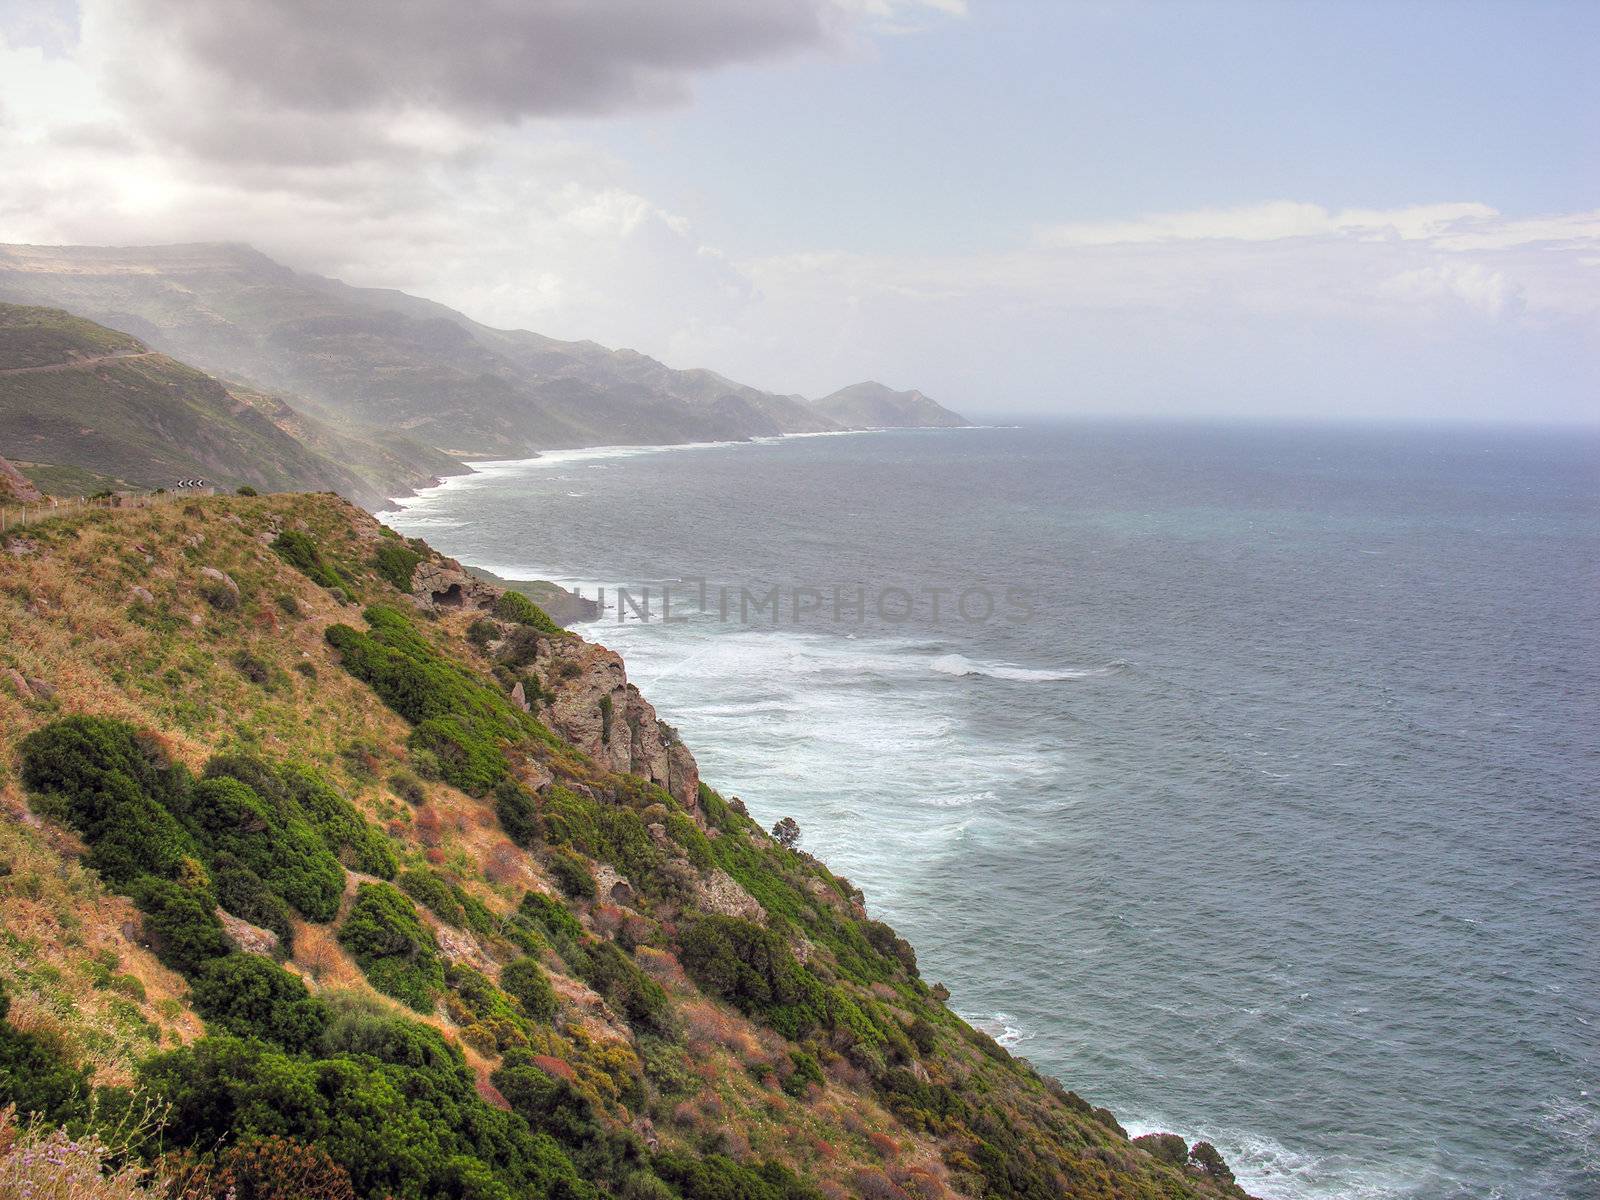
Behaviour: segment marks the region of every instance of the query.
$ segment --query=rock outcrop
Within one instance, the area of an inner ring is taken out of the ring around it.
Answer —
[[[42,498],[41,494],[37,489],[15,466],[4,458],[0,458],[0,502],[27,503],[39,502]]]
[[[490,610],[504,590],[472,576],[454,559],[440,559],[422,562],[411,575],[411,600],[420,608]]]
[[[541,638],[535,664],[548,705],[540,714],[561,737],[616,771],[638,775],[663,788],[689,812],[698,816],[699,771],[694,757],[633,684],[628,683],[622,658],[613,651],[573,637]]]
[[[277,950],[280,943],[279,935],[272,931],[252,924],[219,907],[215,910],[227,938],[242,952],[272,956]]]

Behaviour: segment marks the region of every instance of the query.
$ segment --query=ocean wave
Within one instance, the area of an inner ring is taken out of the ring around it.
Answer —
[[[1123,664],[1114,664],[1093,668],[1071,669],[1038,669],[975,661],[959,654],[947,654],[934,659],[928,666],[935,672],[958,677],[977,676],[1019,682],[1060,682],[1105,676],[1115,673]]]

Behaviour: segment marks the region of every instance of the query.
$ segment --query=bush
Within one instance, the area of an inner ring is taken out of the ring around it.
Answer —
[[[250,485],[246,484],[236,488],[236,495],[246,497],[255,497],[259,495],[257,489]]]
[[[88,1068],[77,1069],[68,1062],[58,1042],[43,1035],[18,1030],[5,1022],[11,1000],[0,985],[0,1110],[13,1103],[23,1116],[37,1113],[42,1121],[59,1124],[79,1115],[87,1108],[90,1093]]]
[[[470,623],[466,631],[466,637],[469,642],[480,650],[486,649],[489,644],[501,637],[500,627],[494,622],[490,620],[479,618]]]
[[[212,897],[208,894],[197,894],[169,880],[146,876],[130,886],[129,894],[145,915],[144,929],[154,946],[157,957],[166,965],[186,975],[193,974],[209,961],[229,954],[232,949],[215,914]]]
[[[424,557],[399,540],[384,539],[380,544],[374,556],[373,565],[378,574],[398,590],[409,593],[412,587],[411,580],[416,567]]]
[[[529,891],[524,894],[519,907],[519,914],[547,935],[559,946],[567,943],[580,941],[586,935],[582,925],[566,906],[554,898],[539,892]]]
[[[569,1200],[595,1200],[596,1192],[579,1179],[570,1161],[553,1141],[535,1134],[522,1117],[490,1107],[476,1093],[473,1074],[433,1031],[400,1022],[361,1018],[358,1028],[364,1032],[359,1043],[336,1049],[335,1040],[354,1031],[348,1023],[329,1026],[327,1058],[292,1057],[261,1042],[214,1036],[150,1060],[139,1069],[140,1083],[171,1109],[163,1136],[172,1144],[206,1147],[276,1135],[316,1144],[349,1173],[357,1195],[374,1200],[390,1195],[405,1200],[468,1195],[455,1189],[475,1161],[479,1180],[490,1172],[515,1196],[546,1196]]]
[[[188,806],[189,827],[213,855],[227,853],[260,877],[272,890],[285,899],[309,921],[326,922],[337,913],[344,888],[345,870],[298,808],[270,804],[248,785],[235,778],[218,775],[195,785]]]
[[[1146,1151],[1156,1158],[1173,1166],[1182,1167],[1188,1159],[1188,1144],[1180,1135],[1167,1133],[1151,1133],[1131,1139],[1134,1145]]]
[[[411,749],[428,753],[438,764],[441,776],[447,782],[474,796],[483,796],[505,777],[508,769],[503,754],[497,745],[482,736],[457,716],[429,718],[416,726],[408,742]]]
[[[399,890],[387,884],[361,884],[350,912],[339,930],[338,939],[354,957],[373,987],[424,1013],[430,1011],[444,987],[444,967],[432,934],[422,925],[411,902]]]
[[[802,835],[798,823],[791,817],[786,816],[774,824],[771,831],[772,837],[782,846],[786,849],[795,849],[801,841]]]
[[[270,889],[258,875],[231,855],[224,853],[216,856],[212,865],[211,880],[219,905],[229,913],[250,923],[269,930],[276,934],[285,953],[292,949],[293,913],[288,903]]]
[[[517,845],[525,849],[532,848],[540,839],[540,824],[537,806],[533,795],[511,779],[503,779],[495,786],[495,809],[497,817],[508,838]]]
[[[235,667],[246,680],[259,686],[269,686],[273,680],[273,670],[265,660],[245,650],[241,649],[235,653],[232,660]],[[228,592],[224,587],[221,591]]]
[[[493,613],[501,619],[533,628],[547,634],[560,634],[563,630],[537,604],[519,592],[507,590],[495,602]]]
[[[184,1188],[181,1200],[357,1200],[349,1173],[319,1146],[280,1136],[256,1137],[222,1150],[212,1162],[191,1173],[204,1183],[198,1191],[192,1186]]]
[[[320,1041],[328,1022],[328,1013],[322,1002],[310,996],[303,981],[260,955],[237,953],[208,962],[191,982],[191,998],[197,1013],[220,1030],[240,1037],[264,1038],[294,1053],[309,1051]]]
[[[508,964],[501,970],[500,987],[517,1001],[529,1018],[546,1024],[553,1019],[557,1010],[557,999],[553,988],[545,972],[538,962],[531,958],[522,958]]]
[[[401,871],[396,880],[397,885],[417,902],[423,904],[445,923],[461,928],[465,923],[465,912],[448,883],[436,873],[427,869],[417,870]]]
[[[143,744],[131,725],[109,719],[73,715],[29,734],[20,744],[23,783],[42,796],[48,809],[76,830],[92,848],[85,862],[120,890],[145,874],[172,878],[199,850],[189,834],[168,810],[167,803],[182,795],[192,782],[182,767],[168,768]]]
[[[747,1015],[761,1019],[788,1038],[796,1041],[828,1021],[828,997],[822,985],[800,965],[781,938],[758,924],[735,917],[716,915],[702,917],[680,937],[680,958],[685,969],[704,989],[731,1003]]]
[[[347,581],[329,564],[324,560],[315,542],[306,534],[298,531],[286,530],[279,534],[271,544],[271,548],[288,563],[320,585],[331,590],[344,587]]]
[[[597,892],[595,879],[586,861],[579,855],[563,847],[557,847],[551,853],[548,865],[559,887],[568,898],[595,899]]]
[[[665,992],[657,982],[646,975],[628,954],[613,942],[588,938],[581,947],[564,947],[563,954],[579,976],[637,1029],[665,1037],[673,1036],[676,1030],[671,1003]]]
[[[1188,1156],[1202,1173],[1212,1178],[1233,1184],[1235,1176],[1213,1144],[1205,1141],[1199,1141],[1191,1148]]]
[[[427,799],[426,792],[418,778],[409,771],[400,770],[391,774],[388,783],[392,792],[413,806],[419,806],[425,803]]]

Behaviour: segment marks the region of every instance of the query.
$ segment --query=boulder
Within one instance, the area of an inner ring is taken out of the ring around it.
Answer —
[[[199,569],[202,577],[221,584],[236,596],[239,594],[239,587],[229,574],[214,567],[206,566]]]
[[[252,924],[231,914],[219,907],[216,912],[226,936],[240,951],[271,956],[276,952],[280,943],[278,935],[272,931]]]
[[[40,678],[26,677],[26,685],[36,697],[47,700],[54,698],[57,690],[54,684]]]
[[[155,599],[152,593],[146,588],[142,586],[136,585],[129,589],[129,594],[132,600],[148,605],[154,606]]]
[[[23,675],[15,669],[7,668],[5,672],[5,677],[19,698],[25,700],[29,700],[34,698],[32,691]]]
[[[764,922],[766,915],[763,906],[733,878],[720,868],[714,868],[709,874],[699,878],[695,886],[696,900],[699,906],[708,912],[726,916],[737,917],[756,922]]]
[[[509,698],[524,712],[531,711],[529,702],[527,700],[523,682],[519,679],[513,687]]]

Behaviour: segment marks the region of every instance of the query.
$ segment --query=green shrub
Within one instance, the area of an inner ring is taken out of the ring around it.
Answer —
[[[322,1002],[311,997],[302,981],[271,961],[256,954],[238,953],[208,961],[191,981],[191,1000],[198,1014],[221,1031],[237,1036],[260,1038],[279,1045],[292,1052],[305,1052],[319,1044],[328,1023],[328,1013]]]
[[[363,970],[373,987],[424,1013],[431,1010],[444,985],[444,967],[433,934],[423,926],[408,898],[390,884],[361,884],[350,912],[340,928],[338,937]]]
[[[386,539],[380,543],[374,557],[373,565],[378,574],[398,590],[409,593],[411,589],[411,580],[416,567],[424,557],[402,542]]]
[[[653,1165],[658,1174],[677,1189],[681,1195],[699,1200],[819,1200],[821,1193],[780,1164],[771,1161],[755,1167],[742,1166],[726,1156],[716,1154],[695,1158],[683,1152],[673,1151],[655,1157]]]
[[[465,921],[465,912],[448,883],[436,873],[427,869],[411,869],[400,872],[396,879],[397,885],[413,899],[431,910],[435,915],[448,924],[463,928]]]
[[[674,1036],[676,1029],[671,1003],[664,990],[640,968],[628,954],[613,942],[587,938],[582,945],[564,947],[562,953],[576,973],[614,1009],[623,1014],[633,1027],[660,1036]]]
[[[271,548],[288,563],[320,585],[331,590],[347,586],[347,581],[328,563],[324,560],[314,540],[303,532],[287,530],[279,534],[271,544]]]
[[[211,960],[229,954],[232,949],[224,934],[210,895],[194,892],[172,881],[146,876],[130,885],[129,894],[145,915],[144,930],[152,942],[157,956],[164,964],[186,975],[193,974]]]
[[[211,868],[211,880],[219,905],[229,913],[250,923],[269,930],[277,935],[284,954],[292,949],[293,925],[293,911],[287,902],[270,889],[258,875],[229,853],[215,855]]]
[[[531,848],[539,842],[541,829],[536,801],[531,793],[511,779],[502,779],[494,789],[496,815],[509,840],[525,849]]]
[[[731,1003],[747,1015],[759,1018],[790,1039],[797,1040],[830,1021],[826,989],[797,961],[783,940],[764,927],[739,918],[711,914],[698,920],[680,938],[680,958],[685,969],[705,990]]]
[[[255,497],[259,495],[258,490],[249,484],[239,486],[236,490],[236,495],[246,497]]]
[[[122,889],[145,874],[171,878],[199,851],[193,839],[168,809],[168,803],[184,795],[192,782],[183,767],[166,767],[125,722],[73,715],[29,734],[20,744],[23,783],[43,800],[45,807],[75,829],[91,847],[86,862],[113,886]]]
[[[58,1041],[41,1034],[19,1030],[5,1022],[11,1000],[0,984],[0,1109],[13,1103],[22,1118],[35,1113],[48,1125],[58,1125],[82,1114],[87,1108],[90,1093],[88,1068],[77,1068],[71,1065]]]
[[[170,1106],[163,1136],[168,1144],[205,1148],[274,1134],[317,1145],[348,1172],[357,1194],[365,1200],[428,1200],[469,1195],[460,1190],[463,1179],[497,1178],[510,1195],[550,1197],[554,1200],[597,1200],[597,1192],[579,1178],[571,1162],[552,1139],[536,1134],[523,1117],[490,1106],[477,1095],[473,1073],[433,1030],[363,1017],[356,1027],[336,1018],[325,1037],[325,1058],[294,1057],[259,1041],[214,1036],[147,1061],[139,1070],[139,1083],[158,1101]],[[355,1028],[362,1032],[354,1044],[340,1045]],[[291,1190],[280,1194],[300,1200],[302,1193]]]
[[[471,622],[467,628],[465,636],[470,643],[480,650],[484,650],[493,641],[498,640],[501,636],[500,626],[488,619],[478,618]]]
[[[595,899],[597,891],[595,880],[587,862],[583,857],[563,847],[557,847],[551,853],[548,864],[559,887],[568,898]]]
[[[418,724],[408,740],[408,747],[431,755],[445,781],[473,796],[483,796],[505,777],[508,769],[503,753],[495,743],[485,738],[460,718],[452,715],[427,719]]]
[[[583,927],[576,917],[559,900],[540,892],[529,891],[524,894],[519,907],[519,913],[552,939],[559,947],[565,943],[579,941],[586,935]]]
[[[557,1010],[557,999],[553,988],[545,972],[538,962],[531,958],[522,958],[508,964],[501,970],[500,987],[518,1002],[527,1016],[536,1021],[546,1023],[553,1019]]]
[[[233,777],[215,776],[194,786],[188,805],[188,825],[212,855],[228,853],[259,876],[272,890],[285,899],[309,921],[326,922],[337,913],[344,888],[345,871],[298,807],[288,809],[270,804],[248,785]]]
[[[563,630],[535,602],[519,592],[507,590],[497,600],[494,606],[494,614],[501,619],[533,628],[547,634],[559,634]]]
[[[819,1063],[815,1057],[806,1051],[797,1048],[790,1051],[789,1057],[793,1070],[783,1084],[784,1091],[792,1097],[803,1097],[811,1084],[825,1085],[825,1079]]]

